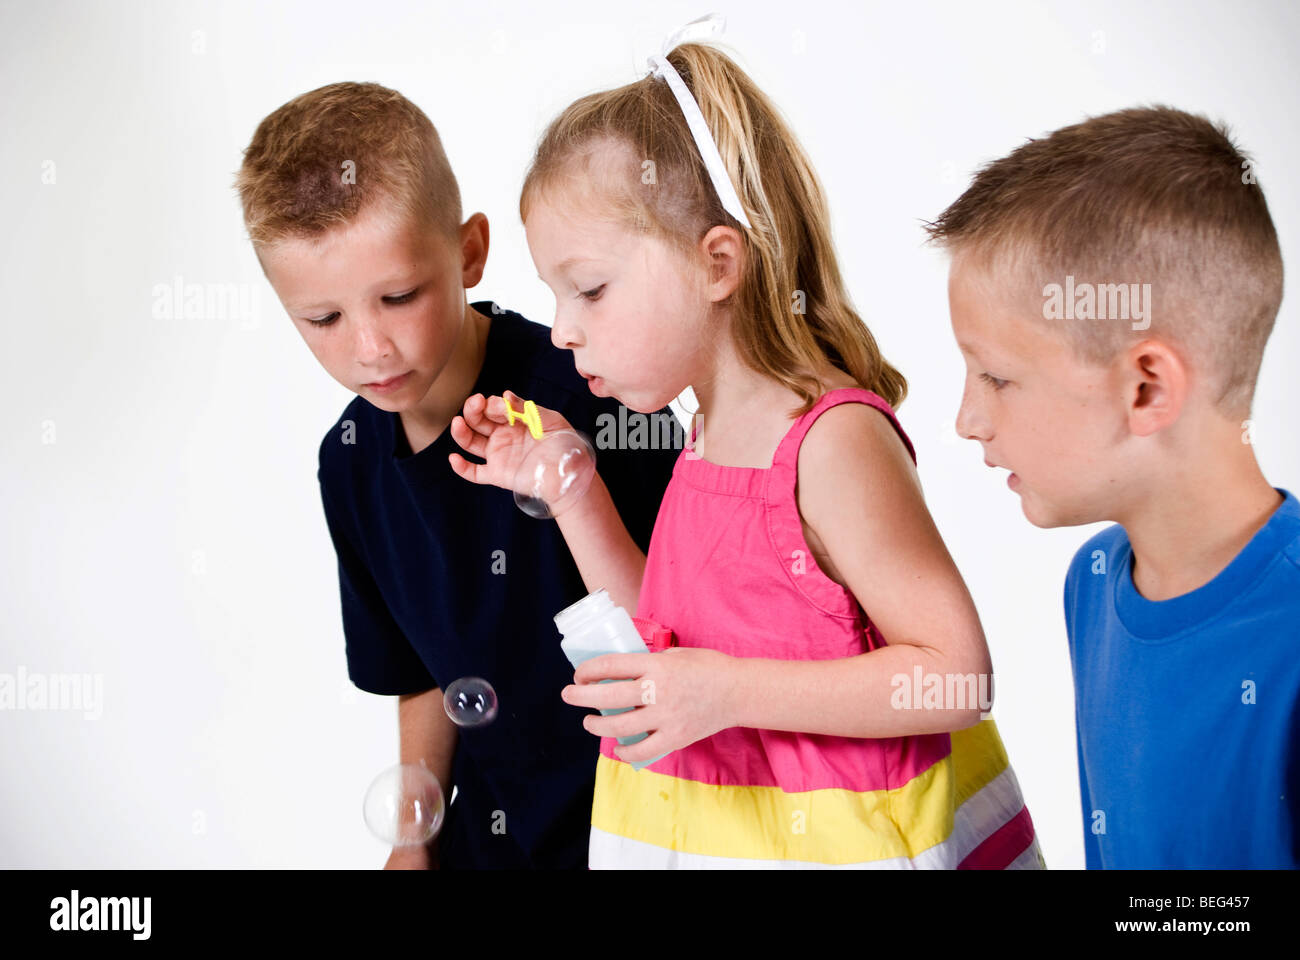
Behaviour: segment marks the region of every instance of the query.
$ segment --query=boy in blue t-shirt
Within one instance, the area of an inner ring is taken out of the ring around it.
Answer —
[[[1253,167],[1221,126],[1173,108],[1122,110],[1055,131],[983,167],[968,190],[927,229],[952,255],[949,286],[952,327],[968,369],[956,430],[981,444],[988,466],[1007,468],[1026,517],[1040,528],[1115,521],[1080,548],[1066,576],[1065,610],[1076,697],[1077,747],[1088,868],[1300,867],[1300,505],[1291,493],[1266,481],[1253,454],[1250,410],[1258,369],[1282,299],[1282,263],[1277,236]]]
[[[451,421],[471,395],[513,392],[562,414],[597,443],[601,481],[643,551],[678,453],[682,431],[667,408],[647,418],[593,395],[567,355],[551,343],[550,330],[486,300],[469,304],[464,292],[482,277],[488,249],[488,223],[480,212],[462,222],[458,187],[435,129],[422,111],[396,92],[375,84],[338,83],[305,93],[261,121],[244,156],[237,183],[248,231],[266,276],[313,354],[335,379],[358,394],[320,444],[318,477],[327,525],[336,551],[349,676],[362,690],[399,697],[400,762],[424,764],[438,777],[449,805],[441,832],[427,847],[395,847],[387,867],[585,868],[598,746],[582,727],[585,710],[563,703],[558,692],[573,680],[552,617],[588,592],[555,523],[523,514],[509,491],[470,484],[452,469]],[[464,676],[488,679],[499,698],[499,716],[487,726],[457,728],[443,709],[442,689]]]

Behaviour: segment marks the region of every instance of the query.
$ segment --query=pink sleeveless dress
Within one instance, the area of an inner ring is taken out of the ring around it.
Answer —
[[[722,730],[638,771],[614,756],[615,739],[602,737],[595,789],[589,862],[590,868],[1043,868],[1033,825],[991,715],[973,727],[950,734],[863,739],[738,727]],[[679,456],[653,532],[636,616],[672,628],[679,646],[711,647],[733,656],[799,660],[844,658],[878,648],[886,642],[850,592],[820,571],[804,538],[795,496],[798,454],[802,438],[823,411],[846,401],[870,404],[887,416],[915,459],[915,452],[886,400],[862,388],[831,390],[789,428],[769,469],[720,466],[699,458],[689,447]]]

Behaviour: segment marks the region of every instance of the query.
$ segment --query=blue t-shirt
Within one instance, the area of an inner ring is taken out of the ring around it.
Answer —
[[[488,726],[459,728],[453,774],[457,800],[449,805],[438,843],[444,868],[585,868],[587,861],[593,789],[599,741],[582,727],[588,710],[563,703],[559,694],[575,672],[561,650],[553,616],[588,593],[555,522],[524,515],[508,490],[463,480],[450,467],[447,454],[456,451],[476,463],[445,431],[426,448],[413,455],[398,414],[381,410],[358,395],[321,442],[318,477],[328,527],[336,551],[348,669],[355,686],[375,694],[415,694],[471,675],[489,680],[499,699],[499,717]],[[507,388],[563,415],[597,447],[597,467],[632,538],[645,551],[678,451],[662,443],[669,430],[636,429],[638,416],[611,398],[596,398],[576,370],[570,353],[552,346],[549,329],[486,301],[472,306],[491,319],[483,366],[470,393],[501,394]],[[666,408],[644,421],[674,414]]]
[[[1300,868],[1300,504],[1290,492],[1276,488],[1286,499],[1226,568],[1208,583],[1185,595],[1156,603],[1145,598],[1133,586],[1131,545],[1122,526],[1114,525],[1094,536],[1075,554],[1065,582],[1064,603],[1076,697],[1077,746],[1087,868]]]

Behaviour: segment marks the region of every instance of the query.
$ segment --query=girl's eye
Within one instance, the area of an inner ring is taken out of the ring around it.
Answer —
[[[336,312],[328,315],[320,319],[309,319],[308,322],[316,326],[327,326],[333,323],[337,318],[339,314]]]
[[[994,377],[986,373],[981,373],[980,376],[981,380],[992,385],[995,390],[998,390],[1005,386],[1008,381]]]
[[[598,299],[605,285],[603,284],[598,287],[588,291],[584,291],[579,294],[580,297],[589,301],[594,301]]]
[[[401,295],[392,296],[384,298],[385,302],[392,304],[403,304],[409,302],[414,299],[418,291],[418,288]]]

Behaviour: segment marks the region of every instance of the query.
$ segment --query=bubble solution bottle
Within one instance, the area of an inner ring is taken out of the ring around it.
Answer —
[[[585,661],[607,653],[646,653],[650,651],[633,621],[624,608],[615,605],[605,589],[600,589],[560,612],[553,618],[562,637],[561,648],[575,669]],[[649,734],[642,732],[631,736],[617,738],[620,745],[632,745],[644,739]],[[640,770],[667,755],[667,753],[654,758],[629,764],[635,769]],[[601,709],[601,715],[619,714],[635,708]],[[599,682],[627,682],[610,678]]]

